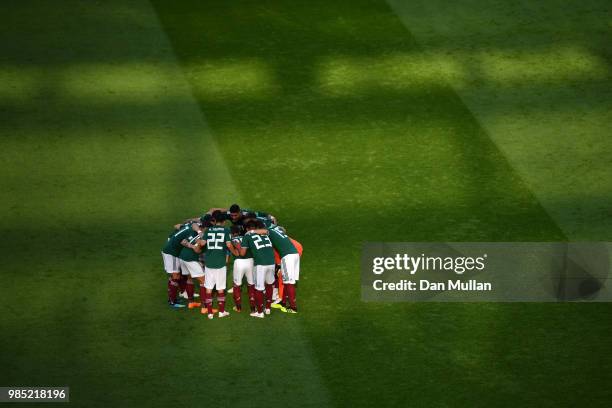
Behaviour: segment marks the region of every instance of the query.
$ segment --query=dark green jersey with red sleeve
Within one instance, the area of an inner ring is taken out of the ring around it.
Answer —
[[[267,235],[261,235],[253,233],[248,233],[243,237],[242,244],[242,248],[247,248],[251,250],[256,265],[274,265],[275,262],[274,257],[274,250],[271,242]]]
[[[181,245],[182,248],[179,255],[179,258],[187,262],[199,261],[199,253],[196,253],[193,249],[185,247],[186,246]],[[185,238],[190,244],[195,245],[198,241],[202,239],[203,232],[198,233],[194,231],[190,231],[192,232]]]
[[[272,226],[268,228],[269,233],[269,237],[274,247],[278,252],[281,258],[289,254],[295,254],[299,253],[287,235],[282,231],[280,227],[276,226]]]
[[[180,229],[171,234],[168,239],[162,250],[166,254],[178,257],[183,247],[181,244],[182,240],[187,238],[191,233],[195,233],[192,228],[190,223],[186,223],[181,226]]]
[[[206,243],[205,261],[208,268],[218,269],[226,266],[227,242],[231,241],[229,228],[222,226],[213,226],[208,228],[204,236]]]
[[[242,246],[242,242],[244,238],[244,236],[237,236],[233,238],[232,237],[232,241],[234,245],[235,246]],[[247,249],[246,254],[243,256],[238,256],[234,258],[236,259],[249,259],[253,258],[253,256],[250,249]]]
[[[192,226],[190,225],[194,223],[189,222],[181,224],[178,228],[173,229],[173,231],[169,234],[168,239],[168,240],[179,231],[188,226]]]

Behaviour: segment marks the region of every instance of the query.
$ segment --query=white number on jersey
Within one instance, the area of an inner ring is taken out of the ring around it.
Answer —
[[[264,235],[253,235],[253,241],[257,250],[267,247],[272,247],[272,244],[268,236]]]
[[[272,228],[271,231],[275,233],[281,237],[282,238],[287,238],[289,237],[280,230],[281,229],[276,228]]]
[[[207,233],[207,245],[208,249],[216,249],[220,250],[223,249],[222,243],[223,243],[225,235],[224,233],[214,233],[211,232]]]

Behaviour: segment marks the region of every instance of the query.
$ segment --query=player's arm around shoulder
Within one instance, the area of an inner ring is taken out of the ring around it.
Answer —
[[[237,244],[236,248],[238,256],[245,256],[248,249],[250,247],[251,237],[247,235],[246,234],[242,240],[241,244]]]
[[[194,245],[194,248],[193,248],[196,253],[201,253],[206,245],[207,241],[202,239],[198,239]]]

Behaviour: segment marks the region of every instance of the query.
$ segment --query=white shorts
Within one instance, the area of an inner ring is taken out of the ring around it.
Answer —
[[[204,276],[204,272],[199,262],[195,261],[191,261],[189,262],[182,260],[180,260],[181,265],[181,269],[185,275],[189,274],[192,278],[196,278]]]
[[[253,277],[254,261],[252,257],[247,259],[235,259],[233,266],[233,281],[234,285],[239,286],[242,284],[243,277],[246,277],[246,280],[249,285],[253,285],[254,283]]]
[[[265,290],[265,284],[273,284],[275,280],[274,274],[275,272],[275,265],[256,265],[255,270],[254,277],[255,289],[261,291]]]
[[[299,280],[300,266],[300,259],[299,254],[288,254],[281,259],[281,271],[282,275],[283,283],[291,284],[295,284]]]
[[[162,252],[163,263],[164,265],[164,269],[168,274],[177,273],[180,271],[180,259],[177,257]]]
[[[217,290],[226,290],[226,277],[227,269],[225,266],[221,268],[211,268],[205,267],[205,287],[207,290],[211,290],[215,288],[215,285]]]

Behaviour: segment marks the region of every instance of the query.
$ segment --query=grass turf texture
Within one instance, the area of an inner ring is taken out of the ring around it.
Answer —
[[[609,143],[604,132],[610,122],[609,9],[605,2],[540,2],[538,7],[470,2],[461,8],[436,1],[430,9],[377,1],[329,2],[133,2],[128,3],[30,2],[4,5],[0,88],[2,147],[3,277],[0,353],[1,385],[70,385],[73,406],[213,404],[247,406],[285,402],[296,405],[547,406],[605,405],[609,401],[611,310],[608,304],[364,304],[359,301],[359,256],[362,241],[538,241],[572,239],[609,239]],[[271,211],[305,247],[298,316],[275,315],[263,321],[233,315],[226,321],[206,321],[198,313],[168,311],[159,251],[170,225],[209,206],[227,205],[236,200],[248,207]],[[542,167],[530,154],[545,151]],[[537,130],[558,130],[559,139]],[[584,144],[573,142],[573,135],[586,137]]]

